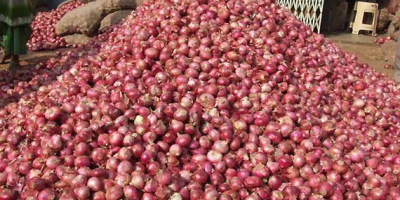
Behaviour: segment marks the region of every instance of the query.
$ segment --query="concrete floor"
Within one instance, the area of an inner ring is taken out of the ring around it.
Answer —
[[[349,33],[345,32],[341,32],[339,33],[325,33],[324,35],[331,40],[338,43],[344,43],[358,45],[372,45],[372,46],[376,45],[374,42],[374,40],[378,37],[369,36],[370,35],[365,35],[359,34],[361,35],[356,35]],[[383,37],[386,35],[381,35],[379,37]]]

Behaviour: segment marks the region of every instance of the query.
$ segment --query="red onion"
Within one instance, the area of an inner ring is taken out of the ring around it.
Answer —
[[[8,200],[15,199],[15,195],[11,190],[3,189],[0,193],[0,198],[3,199]],[[42,198],[40,199],[43,199],[43,195],[39,196]]]
[[[40,200],[49,200],[54,199],[56,198],[55,193],[55,192],[51,189],[48,188],[43,190],[39,193],[37,198]]]
[[[101,190],[102,188],[102,183],[101,179],[100,179],[97,177],[93,177],[89,178],[87,182],[87,186],[92,190],[96,192]]]
[[[278,176],[274,175],[272,175],[271,177],[270,175],[268,182],[268,186],[272,189],[276,190],[277,189],[281,186],[282,182],[282,181]]]
[[[123,194],[123,189],[121,187],[117,186],[112,186],[114,187],[110,187],[107,191],[105,196],[107,200],[117,200],[123,197],[124,193]]]
[[[75,188],[74,192],[78,199],[85,199],[89,198],[90,195],[90,191],[89,187],[85,186],[82,186],[78,188]]]
[[[49,182],[43,179],[38,177],[34,177],[34,178],[28,180],[27,185],[29,189],[34,189],[32,190],[40,191],[46,188],[49,184]]]
[[[66,46],[66,42],[58,36],[57,36],[55,31],[55,27],[58,21],[68,12],[74,9],[83,5],[80,1],[74,1],[61,6],[56,9],[49,12],[39,12],[34,19],[31,24],[32,33],[30,38],[27,44],[29,49],[33,51],[50,50]]]

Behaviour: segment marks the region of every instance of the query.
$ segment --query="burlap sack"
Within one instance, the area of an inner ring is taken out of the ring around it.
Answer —
[[[73,10],[64,15],[61,19],[56,25],[56,33],[61,36],[69,35],[77,33],[83,34],[87,36],[91,36],[96,33],[100,25],[102,19],[105,14],[104,13],[103,5],[104,1],[94,1],[96,2],[91,2]]]
[[[150,0],[96,0],[96,1],[88,3],[80,7],[69,12],[57,23],[56,28],[56,33],[61,36],[69,35],[78,33],[83,34],[90,37],[97,33],[101,23],[102,19],[111,13],[116,11],[123,10],[134,10],[137,6],[141,5],[145,1],[152,1]]]
[[[99,32],[103,32],[104,31],[109,27],[113,25],[117,24],[123,19],[127,16],[132,13],[133,10],[121,10],[109,14],[102,20],[100,25]]]
[[[82,34],[72,34],[74,35],[69,35],[62,37],[66,42],[67,44],[72,45],[83,44],[87,44],[90,39],[90,38]]]
[[[389,25],[391,21],[391,16],[389,12],[388,13],[387,8],[384,8],[380,10],[379,19],[378,17],[377,31],[384,31]]]
[[[138,5],[139,3],[141,6],[141,0],[140,1],[134,0],[98,0],[100,1],[104,4],[103,5],[104,12],[108,14],[119,10],[124,10],[128,9],[132,10],[136,8]]]

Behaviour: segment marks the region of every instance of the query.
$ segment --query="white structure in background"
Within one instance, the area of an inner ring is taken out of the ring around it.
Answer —
[[[355,34],[359,34],[359,31],[363,30],[367,31],[371,31],[373,36],[376,36],[376,29],[378,22],[378,17],[379,13],[378,4],[376,3],[363,2],[357,1],[354,8],[353,12],[355,12],[355,17],[354,22],[350,24],[351,28],[353,29],[352,33]]]
[[[298,19],[308,26],[314,31],[320,33],[321,27],[322,16],[323,12],[324,0],[276,0],[277,3],[282,6],[286,6],[296,17]]]

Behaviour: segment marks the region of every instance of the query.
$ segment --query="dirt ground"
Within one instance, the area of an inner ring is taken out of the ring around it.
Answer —
[[[385,74],[386,76],[393,77],[394,71],[393,69],[385,69],[383,66],[386,64],[390,64],[383,52],[381,45],[374,44],[373,41],[375,37],[358,36],[354,35],[345,34],[343,35],[327,35],[327,38],[331,40],[341,49],[350,53],[356,54],[358,58],[362,63],[367,63],[376,70],[381,73]],[[57,57],[56,51],[65,52],[71,49],[59,49],[55,51],[31,52],[27,55],[21,57],[21,65],[24,67],[31,67],[41,62],[44,62],[53,57]],[[8,63],[4,64],[0,64],[0,70],[8,70]]]
[[[389,52],[394,54],[394,48],[389,51],[388,50],[384,51],[383,49],[388,47],[384,45],[375,44],[374,40],[378,37],[374,37],[366,35],[355,35],[348,33],[340,33],[338,34],[326,34],[326,37],[332,41],[337,46],[342,50],[350,53],[355,54],[362,63],[366,63],[373,68],[378,72],[382,73],[391,78],[393,78],[394,73],[394,69],[385,69],[384,66],[386,63],[391,65],[394,63],[387,58],[394,55],[385,55],[385,53]],[[379,37],[387,37],[383,34],[378,36]]]
[[[338,43],[336,45],[341,49],[347,52],[357,55],[358,58],[361,62],[369,64],[369,66],[373,68],[377,71],[386,75],[386,76],[393,77],[394,73],[394,69],[385,69],[384,66],[386,64],[393,64],[386,60],[386,57],[383,52],[381,48],[377,47],[361,45],[360,45]]]
[[[34,52],[30,52],[26,55],[21,56],[20,59],[21,63],[20,63],[22,67],[26,68],[35,66],[41,62],[45,62],[51,58],[58,57],[57,55],[57,51],[61,52],[65,52],[71,49],[63,48],[65,49],[60,49],[53,51],[48,51]],[[0,64],[0,70],[7,70],[9,66],[9,60],[7,60],[5,64]]]

